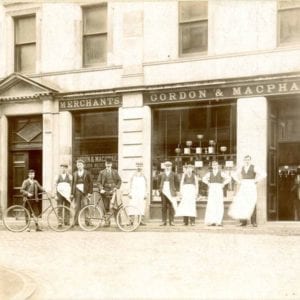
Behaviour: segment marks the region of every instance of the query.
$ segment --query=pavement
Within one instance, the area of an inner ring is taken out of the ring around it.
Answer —
[[[241,228],[229,223],[222,227],[206,227],[200,222],[195,227],[181,225],[161,227],[158,222],[151,222],[146,226],[140,227],[136,232],[128,233],[121,232],[115,227],[99,230],[95,232],[84,232],[78,229],[62,233],[53,232],[45,228],[45,232],[33,232],[11,233],[0,226],[1,249],[0,254],[0,299],[27,299],[31,300],[56,299],[224,299],[300,299],[300,287],[299,283],[300,273],[300,224],[269,224],[255,228],[251,227]]]

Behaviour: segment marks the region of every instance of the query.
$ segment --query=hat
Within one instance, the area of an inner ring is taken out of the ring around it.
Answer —
[[[84,160],[80,159],[79,158],[76,162],[76,164],[79,163],[85,164]]]
[[[168,161],[167,161],[163,164],[166,166],[172,166],[172,162]]]
[[[187,168],[191,167],[189,168],[194,168],[194,165],[190,163],[186,165]]]
[[[63,167],[68,168],[68,164],[62,163],[61,162],[60,167]]]
[[[28,174],[33,173],[35,173],[35,170],[33,169],[29,169],[28,172]]]
[[[111,158],[107,158],[105,161],[106,164],[112,164],[112,159]]]

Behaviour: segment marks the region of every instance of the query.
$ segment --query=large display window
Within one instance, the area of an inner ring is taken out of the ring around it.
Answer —
[[[103,110],[105,111],[93,112],[83,112],[74,114],[73,117],[74,130],[73,137],[73,157],[74,167],[76,161],[78,158],[83,159],[86,163],[86,167],[92,174],[94,182],[96,181],[99,171],[105,168],[105,161],[107,158],[111,158],[113,162],[113,167],[117,169],[118,159],[118,110]]]
[[[160,201],[159,190],[160,175],[164,169],[164,161],[168,160],[173,163],[173,169],[180,179],[182,175],[185,164],[192,163],[195,167],[194,171],[197,175],[199,182],[199,188],[198,201],[206,201],[207,197],[207,187],[202,181],[203,176],[209,171],[213,160],[217,160],[224,172],[230,173],[235,169],[236,159],[236,103],[227,101],[224,105],[219,103],[200,106],[168,107],[153,109],[152,161],[152,202]],[[233,181],[224,190],[225,201],[232,199],[233,191]]]

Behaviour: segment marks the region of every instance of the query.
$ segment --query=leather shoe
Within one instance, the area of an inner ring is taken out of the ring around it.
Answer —
[[[254,227],[257,227],[257,223],[252,223],[253,228]]]
[[[162,223],[162,224],[159,225],[161,226],[166,226],[167,224],[166,223]]]
[[[38,227],[37,229],[36,227],[36,232],[39,232],[44,231],[42,229]]]
[[[174,226],[176,225],[172,222],[170,222],[170,226]]]

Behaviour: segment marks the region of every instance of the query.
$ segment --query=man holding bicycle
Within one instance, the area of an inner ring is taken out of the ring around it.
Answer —
[[[44,188],[40,185],[38,181],[34,179],[35,175],[35,171],[31,168],[28,173],[28,178],[23,181],[22,186],[20,191],[24,197],[25,206],[29,211],[31,213],[33,212],[36,217],[39,215],[38,200],[39,202],[38,196],[38,192],[45,192]],[[38,223],[35,218],[35,221],[36,231],[42,231]],[[26,220],[27,223],[30,220]]]
[[[97,181],[101,196],[103,200],[105,211],[107,213],[110,211],[111,201],[114,192],[116,192],[120,187],[122,182],[120,177],[117,171],[113,169],[112,168],[112,161],[111,159],[107,159],[105,163],[105,167],[106,167],[104,170],[100,171]],[[109,221],[104,225],[109,226],[110,226],[110,222]]]
[[[72,198],[74,198],[75,204],[75,208],[74,225],[78,225],[78,216],[80,211],[82,207],[88,204],[88,200],[91,196],[93,192],[93,184],[91,175],[84,167],[84,161],[80,159],[76,161],[77,171],[74,172],[73,177],[71,195]]]

